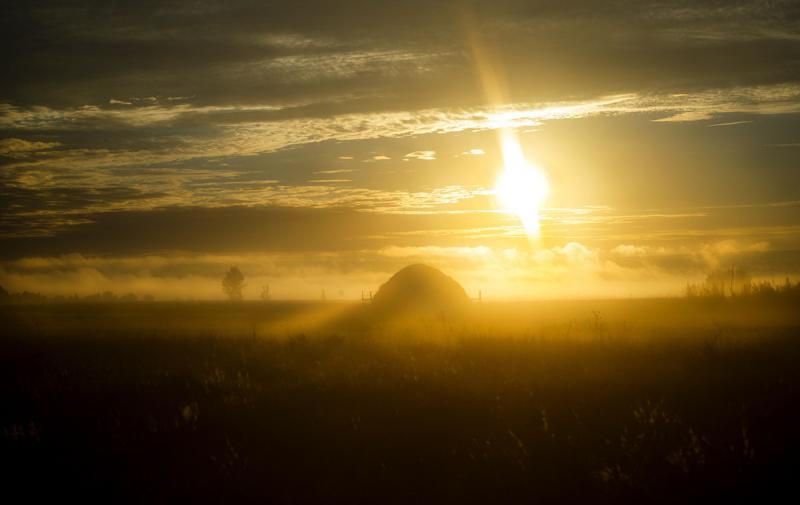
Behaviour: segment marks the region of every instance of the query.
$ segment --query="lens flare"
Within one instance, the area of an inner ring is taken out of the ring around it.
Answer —
[[[513,133],[507,131],[501,134],[501,141],[504,164],[504,168],[496,183],[495,192],[503,206],[517,215],[529,236],[534,237],[540,237],[540,220],[539,211],[549,194],[549,185],[545,174],[537,167],[529,163],[525,159],[517,138]]]

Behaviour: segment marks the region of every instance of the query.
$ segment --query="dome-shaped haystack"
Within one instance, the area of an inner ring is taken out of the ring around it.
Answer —
[[[439,270],[423,264],[415,264],[406,267],[394,274],[387,282],[382,285],[373,300],[373,306],[376,311],[382,314],[401,315],[418,315],[461,312],[469,304],[469,299],[463,287],[456,281]]]

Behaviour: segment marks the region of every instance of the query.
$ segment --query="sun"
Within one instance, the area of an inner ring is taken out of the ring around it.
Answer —
[[[539,211],[549,193],[549,184],[543,171],[525,160],[516,136],[508,132],[502,135],[502,148],[504,164],[503,170],[496,182],[495,192],[503,207],[517,215],[529,236],[538,237],[540,233],[540,224]]]

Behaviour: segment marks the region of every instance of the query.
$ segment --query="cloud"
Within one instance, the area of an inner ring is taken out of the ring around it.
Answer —
[[[12,158],[23,159],[44,151],[48,151],[61,145],[59,142],[32,141],[16,138],[8,138],[0,140],[0,156]]]
[[[331,96],[380,96],[383,103],[407,109],[411,103],[447,101],[456,106],[476,106],[483,98],[474,84],[463,19],[464,9],[472,9],[481,29],[496,42],[494,58],[516,71],[507,84],[521,101],[586,96],[588,90],[604,95],[633,90],[649,93],[671,87],[706,89],[719,83],[766,84],[796,80],[798,7],[792,1],[727,2],[724,7],[712,0],[665,2],[650,0],[633,3],[622,0],[607,2],[600,12],[592,1],[530,3],[523,0],[501,0],[484,5],[445,1],[436,10],[423,0],[412,0],[395,5],[346,0],[333,3],[317,0],[298,6],[286,1],[268,5],[242,0],[196,3],[185,9],[160,4],[153,22],[151,4],[113,6],[105,26],[96,25],[97,8],[90,2],[78,2],[68,9],[53,0],[45,0],[33,6],[19,4],[4,7],[4,98],[21,105],[69,106],[105,103],[110,99],[132,101],[129,97],[190,97],[202,104],[242,103],[268,97],[283,102],[309,96],[328,102]]]
[[[703,110],[692,110],[672,115],[667,117],[653,120],[655,122],[679,122],[702,121],[711,119],[715,116],[712,112]]]
[[[648,249],[646,247],[627,244],[620,244],[612,249],[610,253],[625,257],[643,257],[648,253]]]
[[[315,174],[333,174],[346,173],[350,173],[355,171],[355,169],[332,169],[330,170],[323,170],[312,172]]]
[[[11,257],[74,252],[119,254],[148,251],[179,251],[208,252],[231,251],[340,250],[345,247],[364,246],[377,243],[385,245],[389,236],[391,243],[401,245],[416,240],[412,235],[406,238],[390,234],[423,230],[452,228],[460,231],[466,226],[497,225],[503,218],[493,213],[447,213],[437,210],[438,206],[456,205],[461,198],[468,198],[471,192],[459,192],[452,188],[442,191],[414,194],[376,192],[372,193],[322,183],[308,186],[293,195],[277,191],[285,206],[248,206],[170,207],[152,210],[124,209],[82,213],[65,213],[54,210],[52,215],[31,214],[16,219],[3,214],[3,227],[13,232],[3,236],[4,244],[0,257]],[[337,193],[339,201],[338,207],[332,200],[325,202],[323,198]]]
[[[478,148],[474,148],[467,151],[460,153],[464,155],[481,156],[485,155],[487,153],[482,149]]]
[[[436,159],[436,152],[432,150],[423,150],[421,151],[416,151],[408,153],[404,156],[404,159],[415,159],[419,160],[432,161]]]
[[[470,246],[457,247],[453,246],[449,247],[435,246],[402,246],[388,246],[377,251],[378,254],[392,258],[415,259],[436,257],[441,258],[449,258],[461,256],[471,257],[476,256],[482,257],[492,253],[491,247],[483,246],[468,247]]]
[[[708,127],[717,127],[732,126],[746,124],[752,123],[754,121],[749,120],[745,120],[743,121],[736,121],[719,123],[708,125]]]
[[[215,122],[220,113],[250,113],[276,111],[282,107],[263,105],[240,105],[228,107],[194,107],[187,104],[146,106],[123,110],[90,106],[61,110],[39,107],[27,109],[9,105],[0,106],[0,127],[16,131],[76,130],[90,132],[100,129],[160,128],[163,142],[147,149],[133,150],[102,148],[62,149],[39,158],[18,162],[20,166],[43,164],[62,167],[98,167],[164,163],[208,157],[245,156],[277,151],[293,146],[330,140],[345,141],[404,137],[430,134],[536,126],[546,121],[592,117],[603,115],[670,113],[667,117],[655,120],[675,122],[704,120],[730,113],[775,114],[800,112],[800,85],[710,90],[690,94],[641,96],[633,94],[605,97],[575,102],[547,103],[522,103],[466,109],[434,108],[403,112],[353,113],[320,118],[251,119],[230,124]],[[188,115],[205,118],[194,129],[186,129],[180,119]],[[427,151],[416,151],[413,157],[430,155]],[[389,156],[375,155],[372,160],[387,160]]]

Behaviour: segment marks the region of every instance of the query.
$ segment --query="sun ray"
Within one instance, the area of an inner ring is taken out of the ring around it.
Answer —
[[[503,207],[517,215],[530,240],[538,240],[541,235],[540,218],[539,211],[549,192],[549,184],[543,171],[526,160],[515,130],[506,126],[497,125],[503,161],[503,168],[496,182],[495,193]],[[508,104],[508,97],[505,74],[503,63],[496,52],[491,51],[481,32],[480,25],[473,12],[466,8],[461,15],[476,71],[486,102],[493,106],[502,106]],[[508,118],[499,117],[501,121]]]

